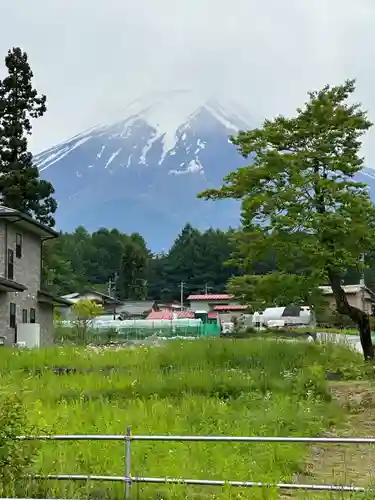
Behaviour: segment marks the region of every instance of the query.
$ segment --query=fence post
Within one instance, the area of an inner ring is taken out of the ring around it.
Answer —
[[[131,495],[131,429],[128,425],[126,432],[125,451],[125,500],[129,500]]]

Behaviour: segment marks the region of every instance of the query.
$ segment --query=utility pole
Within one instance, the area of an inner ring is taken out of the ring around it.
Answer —
[[[112,289],[112,281],[111,276],[108,281],[108,296],[111,297]]]
[[[184,286],[185,284],[182,280],[180,283],[180,303],[181,309],[183,308],[183,304],[184,300],[183,296],[184,294]]]
[[[362,310],[366,312],[365,301],[365,273],[364,275],[365,269],[365,255],[363,252],[361,255],[361,264],[362,266],[360,280],[360,291],[362,299]]]
[[[111,297],[112,297],[112,292],[113,290],[116,291],[116,284],[118,276],[117,272],[114,277],[114,278],[113,282],[111,276],[108,281],[108,296]],[[113,307],[113,318],[115,321],[116,317],[116,306],[114,302]]]
[[[360,286],[363,287],[365,286],[365,277],[364,273],[365,259],[365,255],[363,252],[361,255],[361,264],[362,266],[360,280]]]

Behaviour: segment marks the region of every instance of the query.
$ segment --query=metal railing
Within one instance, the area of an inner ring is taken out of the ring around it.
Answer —
[[[131,443],[137,441],[172,442],[184,443],[189,442],[224,443],[293,443],[314,444],[375,445],[375,438],[360,438],[352,437],[348,438],[332,437],[274,437],[252,436],[247,437],[239,436],[189,436],[167,435],[132,435],[130,426],[124,435],[52,435],[30,436],[19,436],[18,440],[53,441],[116,441],[125,442],[125,451],[124,476],[91,475],[79,474],[64,474],[34,475],[33,478],[40,480],[83,481],[96,481],[119,482],[125,484],[125,499],[129,500],[131,496],[131,490],[132,484],[140,483],[157,484],[168,484],[214,486],[225,486],[249,488],[256,487],[284,489],[289,490],[350,492],[355,493],[364,492],[368,489],[362,486],[344,485],[319,484],[279,483],[265,483],[257,481],[243,481],[178,478],[140,477],[131,475]]]

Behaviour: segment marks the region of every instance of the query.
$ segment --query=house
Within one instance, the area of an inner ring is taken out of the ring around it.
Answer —
[[[254,326],[267,326],[271,327],[276,326],[290,326],[294,325],[303,326],[315,326],[315,318],[309,306],[298,306],[288,305],[290,306],[276,307],[271,307],[267,308],[261,313],[256,312],[253,316],[253,320]]]
[[[234,296],[230,294],[192,294],[187,297],[187,301],[189,301],[189,305],[191,310],[197,313],[207,313],[207,318],[210,320],[214,320],[218,318],[222,322],[229,322],[235,317],[240,317],[249,308],[245,305],[238,304],[234,300]]]
[[[364,285],[344,285],[342,287],[346,295],[349,304],[367,313],[368,314],[372,314],[373,308],[373,303],[375,300],[375,296],[374,292]],[[332,309],[336,309],[336,302],[332,290],[331,286],[321,286],[319,287],[323,294],[327,298],[328,306]]]
[[[175,311],[161,310],[159,311],[152,311],[147,317],[148,320],[169,320],[171,321],[175,319],[195,319],[195,315],[193,311],[184,310],[182,311]]]
[[[160,311],[180,311],[184,309],[180,302],[175,301],[167,303],[157,301],[157,305]]]
[[[44,241],[58,236],[57,232],[35,220],[31,217],[16,210],[0,205],[0,335],[3,343],[9,345],[19,342],[25,343],[26,347],[36,347],[53,344],[53,310],[55,305],[69,307],[69,302],[62,298],[56,297],[43,288],[42,269],[42,246]]]
[[[120,317],[122,319],[143,319],[147,318],[152,311],[159,311],[159,308],[156,302],[151,300],[141,300],[137,301],[125,300],[120,307],[116,307],[116,312]]]
[[[115,298],[105,294],[98,292],[94,290],[87,290],[80,293],[76,292],[65,295],[62,297],[66,300],[72,305],[77,302],[81,300],[89,300],[95,302],[103,307],[103,314],[117,314],[117,308],[123,304],[123,302]],[[73,316],[73,312],[70,307],[70,311],[60,311],[61,315],[63,319],[71,319]]]
[[[186,299],[189,303],[189,307],[192,311],[197,312],[211,312],[215,310],[215,307],[221,306],[225,306],[226,308],[230,308],[233,306],[237,306],[236,302],[233,302],[234,296],[229,294],[191,294]]]

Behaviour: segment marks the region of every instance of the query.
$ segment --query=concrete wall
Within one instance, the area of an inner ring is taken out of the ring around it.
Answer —
[[[352,306],[362,310],[368,314],[372,314],[372,299],[370,295],[365,290],[364,292],[360,292],[351,294],[347,294],[348,303]],[[332,295],[327,295],[326,298],[329,307],[336,310],[336,301]]]
[[[37,321],[40,325],[41,341],[41,346],[49,346],[53,345],[54,341],[54,335],[53,312],[53,307],[48,304],[39,303],[37,311]]]
[[[38,303],[37,293],[41,287],[41,256],[42,242],[39,236],[22,228],[16,223],[11,224],[3,220],[0,220],[0,275],[7,278],[7,250],[11,248],[14,252],[14,281],[26,286],[28,288],[23,292],[0,292],[0,334],[7,337],[6,343],[9,344],[13,343],[15,339],[15,329],[9,327],[10,315],[10,303],[16,303],[16,323],[22,323],[22,310],[27,309],[27,321],[30,322],[30,309],[33,308],[36,312],[36,323],[40,323],[41,345],[50,344],[50,339],[53,334],[53,306]],[[16,258],[16,233],[22,234],[22,254],[21,258]]]

